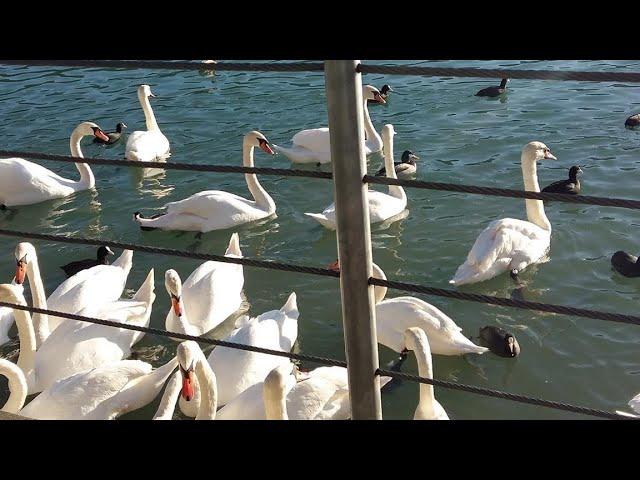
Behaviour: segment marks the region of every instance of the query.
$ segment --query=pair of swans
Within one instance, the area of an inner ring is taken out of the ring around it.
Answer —
[[[166,213],[152,218],[144,218],[138,211],[134,215],[134,220],[145,230],[157,229],[205,232],[230,228],[250,222],[256,221],[273,215],[276,211],[276,203],[260,184],[255,174],[245,174],[245,180],[254,200],[249,200],[231,193],[213,190],[199,192],[183,200],[169,203],[164,206]],[[265,136],[256,130],[245,134],[243,141],[243,167],[254,167],[254,150],[256,146],[270,155],[274,154]]]
[[[123,351],[115,352],[120,345],[125,351],[133,342],[133,338],[138,332],[93,324],[75,325],[83,323],[69,320],[57,329],[37,352],[35,346],[35,335],[29,312],[16,309],[14,313],[20,338],[20,353],[17,365],[0,358],[0,373],[9,379],[10,396],[2,411],[39,419],[112,419],[124,413],[144,406],[155,398],[177,365],[176,358],[153,372],[150,363],[134,360],[123,360]],[[0,300],[21,305],[27,305],[19,287],[6,284],[0,286]],[[24,408],[26,395],[42,392]],[[108,319],[123,320],[112,312]]]
[[[207,360],[209,369],[213,369],[218,380],[217,404],[224,405],[232,401],[246,390],[263,381],[265,377],[274,367],[290,362],[288,358],[218,346],[212,350]],[[243,316],[236,321],[235,328],[224,340],[230,342],[286,352],[290,352],[297,338],[299,313],[295,293],[292,293],[281,309],[266,312],[256,317]],[[179,406],[182,412],[189,417],[197,416],[201,403],[199,384],[199,377],[192,381],[193,394],[180,396]]]
[[[130,355],[132,346],[143,337],[141,332],[43,315],[33,318],[25,311],[15,309],[14,314],[20,341],[20,355],[17,362],[27,377],[29,393],[36,393],[50,387],[57,381],[77,373],[118,361]],[[18,261],[16,280],[29,278],[35,307],[73,313],[141,326],[148,326],[155,297],[154,290],[154,274],[153,268],[132,300],[119,300],[131,265],[131,251],[125,251],[113,265],[101,265],[83,271],[67,280],[46,301],[35,250],[31,244],[21,242],[16,249],[16,257]],[[20,287],[5,285],[0,292],[0,299],[6,302],[27,305]],[[63,306],[51,307],[51,304]]]
[[[130,134],[125,147],[125,157],[127,160],[144,162],[164,162],[170,155],[170,145],[168,139],[161,131],[158,125],[150,103],[149,98],[154,98],[155,96],[151,91],[149,85],[140,85],[137,90],[138,98],[144,113],[147,131],[135,131]],[[145,172],[145,176],[150,176],[163,172],[159,169],[151,169]]]
[[[378,223],[400,214],[405,210],[407,203],[407,198],[403,188],[401,186],[389,185],[387,193],[376,191],[368,191],[369,220],[371,224]],[[382,135],[384,146],[384,155],[386,176],[395,179],[397,178],[394,162],[393,143],[393,137],[396,133],[391,124],[386,124],[383,128]],[[331,203],[321,214],[311,213],[304,213],[308,216],[319,222],[323,226],[331,230],[336,230],[336,218],[335,203]]]
[[[325,164],[331,162],[330,139],[330,133],[327,127],[311,129],[301,131],[294,135],[292,139],[293,146],[289,148],[282,147],[274,144],[273,146],[276,151],[283,154],[295,163],[310,163]],[[383,148],[382,140],[380,136],[376,131],[371,120],[368,109],[368,101],[370,100],[379,103],[386,103],[381,94],[376,88],[370,85],[365,85],[363,88],[363,103],[365,138],[365,151],[366,155],[378,152]]]
[[[286,361],[272,369],[263,380],[244,391],[217,412],[219,383],[213,370],[196,342],[183,342],[178,348],[179,370],[169,380],[154,420],[172,420],[177,400],[196,396],[195,388],[199,390],[200,401],[195,418],[213,420],[345,420],[351,417],[347,369],[342,367],[321,367],[309,372],[299,372],[293,363]],[[428,338],[422,329],[414,327],[406,330],[404,334],[406,347],[415,353],[420,376],[433,378],[432,358]],[[439,402],[435,399],[433,385],[420,384],[419,402],[414,415],[415,420],[448,420],[448,415]],[[391,381],[391,377],[380,377],[380,387]]]
[[[168,331],[181,333],[195,336],[199,336],[212,330],[240,308],[242,301],[241,292],[244,284],[243,265],[237,264],[207,261],[194,270],[183,285],[178,273],[172,269],[165,271],[165,286],[171,300],[172,305],[166,317],[165,326]],[[225,256],[236,258],[242,258],[238,234],[234,233],[231,237]]]
[[[34,204],[49,200],[66,197],[78,192],[94,188],[95,184],[95,178],[89,165],[85,163],[74,163],[80,174],[80,179],[76,181],[64,178],[38,164],[19,158],[0,159],[0,206],[10,207]],[[90,136],[104,140],[109,139],[96,123],[88,122],[83,122],[74,129],[70,138],[70,150],[73,157],[83,158],[80,143],[85,136]]]
[[[449,317],[436,307],[418,298],[406,296],[386,299],[387,287],[375,285],[374,291],[376,314],[376,329],[378,343],[400,353],[410,349],[406,344],[405,332],[410,328],[418,328],[422,330],[428,335],[431,348],[434,354],[451,356],[471,353],[482,354],[489,350],[485,347],[477,346],[462,333],[462,329]],[[381,280],[386,280],[386,276],[381,268],[373,262],[372,267],[372,277]],[[327,267],[337,272],[340,268],[339,261],[337,261]]]
[[[476,240],[464,263],[460,265],[450,283],[456,286],[484,281],[508,271],[516,275],[530,265],[541,262],[550,248],[551,225],[545,214],[543,200],[525,199],[527,217],[528,221],[508,218],[493,221],[481,233]],[[529,191],[540,192],[536,162],[556,158],[544,143],[533,141],[524,146],[521,156],[521,165],[525,190]]]

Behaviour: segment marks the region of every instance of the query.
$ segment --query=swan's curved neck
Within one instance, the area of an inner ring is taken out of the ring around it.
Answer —
[[[385,130],[383,139],[384,145],[384,153],[385,171],[387,177],[396,179],[397,177],[395,170],[394,159],[393,138],[393,134],[386,130]],[[390,196],[406,201],[406,195],[403,188],[397,185],[389,185],[388,190]]]
[[[363,100],[363,115],[364,125],[366,136],[366,143],[369,148],[373,151],[379,151],[383,144],[382,139],[375,129],[370,117],[366,97]]]
[[[525,199],[527,217],[530,222],[551,233],[551,225],[544,211],[544,204],[542,200],[529,199]],[[525,190],[528,191],[540,192],[537,174],[537,166],[535,158],[531,158],[523,153],[521,160],[521,165]]]
[[[4,359],[0,359],[0,374],[6,377],[9,385],[10,395],[6,403],[0,410],[9,413],[17,414],[24,405],[28,391],[26,379],[22,370],[16,365]]]
[[[95,178],[91,169],[87,163],[74,163],[80,174],[80,178],[79,182],[74,182],[79,188],[86,189],[92,189],[95,185]],[[84,135],[81,134],[75,129],[70,138],[70,149],[73,157],[84,158],[81,149],[80,142]]]
[[[377,304],[383,301],[386,295],[387,291],[387,287],[380,286],[376,285],[374,288],[375,303]],[[374,263],[372,263],[372,277],[378,279],[382,280],[386,280],[386,277],[384,273],[381,268]]]
[[[423,338],[417,338],[415,341],[414,355],[415,354],[420,376],[433,379],[433,372],[431,351],[426,339],[426,334]],[[423,418],[432,418],[435,416],[434,403],[435,398],[433,386],[429,384],[420,383],[420,387],[419,401],[416,412],[421,412]]]
[[[196,420],[215,420],[217,405],[217,383],[215,375],[203,353],[196,366],[195,371],[200,389],[200,403]]]
[[[148,97],[141,92],[139,92],[138,95],[140,103],[144,113],[145,117],[146,126],[148,131],[159,130],[159,128]]]
[[[39,268],[39,264],[37,256],[29,260],[27,268],[27,277],[29,281],[32,297],[34,307],[42,309],[47,309],[47,302],[44,287]],[[39,348],[42,343],[47,339],[50,333],[49,322],[48,316],[45,314],[34,313],[32,327],[35,331],[36,346]]]
[[[245,174],[245,178],[248,188],[252,195],[258,207],[271,213],[275,212],[276,206],[272,198],[260,184],[255,174]],[[243,144],[243,166],[248,167],[254,167],[254,147],[245,141]]]
[[[266,419],[269,420],[288,420],[288,416],[286,408],[286,393],[283,385],[265,380],[263,387],[263,395]]]
[[[177,370],[171,377],[167,384],[162,398],[153,420],[171,420],[175,410],[175,406],[178,400],[181,389],[181,373]]]
[[[20,351],[17,364],[25,376],[34,374],[36,349],[36,340],[30,313],[24,310],[14,309],[13,311],[18,332],[20,347]],[[23,296],[17,300],[20,305],[27,305],[26,299]]]

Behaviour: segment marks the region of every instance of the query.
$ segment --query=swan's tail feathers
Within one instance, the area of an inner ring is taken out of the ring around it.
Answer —
[[[230,240],[228,247],[225,253],[225,256],[229,255],[233,255],[238,257],[242,257],[242,253],[240,249],[239,238],[238,233],[233,233]]]
[[[314,219],[326,228],[330,229],[331,230],[335,230],[335,224],[328,219],[324,214],[306,213],[304,214]]]
[[[297,317],[299,314],[297,303],[297,296],[295,292],[292,292],[288,298],[286,302],[280,310],[282,312],[289,317]]]
[[[132,267],[133,255],[133,250],[124,250],[118,259],[115,260],[112,264],[113,266],[120,267],[128,273]]]
[[[152,305],[155,300],[155,288],[154,269],[152,268],[149,272],[145,280],[139,289],[134,296],[133,300],[144,302],[148,305]]]
[[[135,212],[133,216],[135,222],[136,221],[140,226],[141,230],[146,231],[150,231],[155,230],[158,228],[147,226],[145,223],[154,219],[158,217],[159,215],[149,218],[144,218],[140,212]]]

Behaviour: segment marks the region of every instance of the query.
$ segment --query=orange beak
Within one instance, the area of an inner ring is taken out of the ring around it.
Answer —
[[[94,131],[94,136],[104,141],[109,141],[109,138],[101,129],[97,128]]]
[[[24,283],[26,274],[26,266],[24,262],[20,260],[17,263],[16,271],[15,275],[16,283],[20,285]]]
[[[385,104],[386,102],[386,100],[378,93],[374,93],[374,100],[375,100],[380,103]]]
[[[172,306],[172,307],[176,316],[181,317],[182,315],[182,308],[180,304],[180,298],[177,297],[173,295],[171,296]]]
[[[337,260],[326,267],[328,269],[339,273],[340,271],[340,267],[339,260]]]
[[[272,155],[274,155],[274,151],[271,148],[269,144],[266,140],[260,139],[259,142],[259,147],[266,153]]]
[[[181,368],[183,383],[181,394],[186,401],[190,401],[194,396],[194,373],[191,369],[188,373]]]

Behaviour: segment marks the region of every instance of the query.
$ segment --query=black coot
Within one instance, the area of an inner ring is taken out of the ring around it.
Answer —
[[[578,173],[583,173],[582,169],[578,166],[572,166],[569,171],[569,179],[555,182],[542,189],[542,192],[553,193],[579,194],[581,187],[580,182],[577,178]]]
[[[493,353],[499,356],[513,358],[520,354],[520,348],[515,336],[507,332],[503,328],[492,326],[481,327],[479,336],[481,345],[488,348]]]
[[[394,166],[397,177],[407,177],[412,175],[416,173],[417,166],[415,160],[420,158],[412,152],[407,150],[402,153],[401,162],[394,162]],[[376,172],[375,176],[387,176],[384,165],[381,169]]]
[[[506,87],[509,79],[503,78],[499,86],[493,86],[482,89],[475,94],[475,96],[496,97],[501,95],[506,92]]]
[[[625,122],[625,126],[628,127],[632,128],[640,126],[640,113],[639,113],[629,117]]]
[[[123,129],[127,128],[126,124],[121,122],[117,124],[115,132],[105,132],[108,138],[108,142],[97,137],[94,138],[94,143],[107,144],[109,145],[114,144],[119,141],[123,133]]]
[[[60,267],[66,274],[68,278],[83,270],[99,265],[108,265],[109,263],[106,257],[109,255],[113,255],[115,253],[108,247],[102,246],[98,248],[96,259],[87,259],[76,261]]]
[[[635,256],[623,251],[618,251],[611,257],[611,263],[614,269],[622,275],[626,277],[640,277],[640,264],[638,264],[638,257]]]

